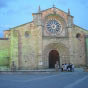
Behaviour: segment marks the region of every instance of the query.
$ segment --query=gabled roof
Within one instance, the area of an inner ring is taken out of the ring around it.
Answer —
[[[80,30],[82,30],[86,32],[88,32],[88,30],[81,27],[77,25],[73,24],[73,26],[80,28]]]
[[[0,40],[8,40],[8,38],[0,38]]]
[[[68,14],[68,12],[66,12],[58,8],[54,7],[50,8],[44,10],[42,10],[38,13],[41,13],[53,8],[54,8],[66,14],[67,16]],[[32,13],[35,14],[39,14],[37,13]],[[73,17],[72,14],[71,16]]]
[[[68,14],[68,13],[58,8],[54,7],[50,8],[44,10],[41,10],[41,11],[37,13],[32,13],[35,14],[36,14],[44,12],[53,8],[54,8],[66,14],[67,16]],[[17,26],[9,29],[10,30],[3,30],[5,31],[9,31],[15,28],[26,25],[27,24],[34,22],[33,21],[23,24]],[[73,16],[72,15],[72,17],[73,17]]]
[[[17,26],[9,29],[10,30],[3,30],[5,31],[9,31],[18,27],[23,26],[27,24],[34,22],[33,21],[23,24]]]

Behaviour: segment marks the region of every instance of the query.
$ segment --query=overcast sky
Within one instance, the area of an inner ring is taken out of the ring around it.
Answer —
[[[56,7],[66,12],[68,11],[68,9],[69,7],[71,11],[71,15],[74,16],[74,23],[79,26],[87,30],[88,30],[88,21],[87,23],[88,19],[88,0],[0,0],[0,37],[4,36],[3,35],[3,31],[16,26],[27,23],[28,22],[32,21],[32,13],[34,13],[38,11],[38,7],[40,4],[41,10],[44,10],[48,8],[51,8],[55,3]]]

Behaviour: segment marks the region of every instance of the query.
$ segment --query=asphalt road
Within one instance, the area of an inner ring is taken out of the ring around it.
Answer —
[[[0,88],[88,88],[88,73],[86,72],[61,72],[63,73],[48,74],[31,74],[33,75],[29,74],[31,75],[27,74],[23,74],[19,75],[15,74],[0,74]]]

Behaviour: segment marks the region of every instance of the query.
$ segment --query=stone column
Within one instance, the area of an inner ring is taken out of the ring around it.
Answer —
[[[88,68],[88,35],[86,36],[85,37],[85,52],[86,58],[85,56],[86,61],[86,65]]]

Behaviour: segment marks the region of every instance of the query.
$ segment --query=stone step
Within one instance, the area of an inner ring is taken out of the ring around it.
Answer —
[[[10,71],[0,71],[0,74],[50,74],[53,73],[51,74],[55,73],[53,74],[57,73],[55,69],[51,70],[47,69],[45,70],[22,70]],[[58,70],[58,72],[59,72],[59,71]]]

